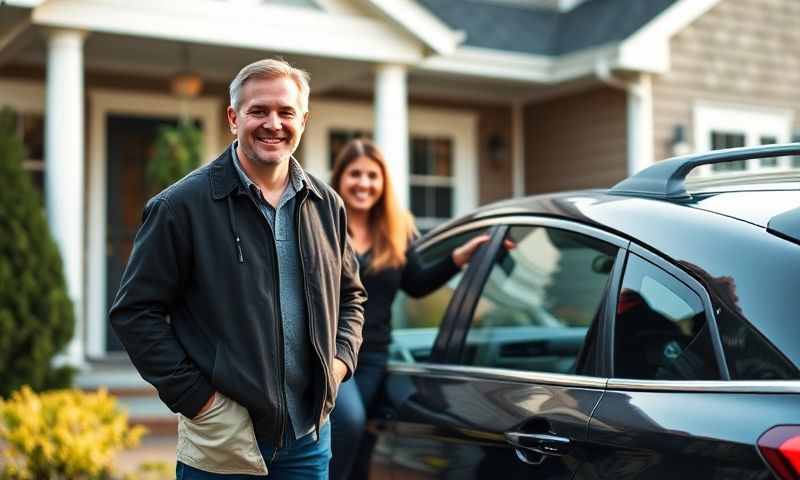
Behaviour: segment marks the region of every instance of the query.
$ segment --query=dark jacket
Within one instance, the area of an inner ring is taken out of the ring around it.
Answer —
[[[143,378],[155,387],[168,408],[192,419],[216,390],[248,408],[257,435],[279,445],[288,422],[284,385],[282,328],[279,309],[277,257],[267,222],[241,184],[228,147],[218,159],[183,178],[148,202],[110,316],[112,326]],[[361,341],[365,292],[358,275],[357,260],[347,241],[345,208],[337,193],[315,178],[305,174],[305,188],[298,193],[295,215],[311,345],[316,361],[312,372],[313,402],[317,427],[332,409],[337,387],[332,370],[333,357],[339,357],[353,373]]]
[[[377,352],[387,352],[391,341],[391,307],[400,288],[411,297],[417,298],[427,295],[440,287],[461,270],[449,254],[430,264],[423,264],[413,245],[406,250],[406,263],[401,267],[390,267],[375,271],[369,268],[373,260],[371,250],[359,257],[360,277],[368,294],[368,299],[365,305],[365,320],[363,335],[362,351]]]

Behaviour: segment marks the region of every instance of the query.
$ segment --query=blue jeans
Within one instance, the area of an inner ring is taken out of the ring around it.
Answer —
[[[338,393],[335,407],[331,415],[333,457],[331,463],[330,480],[366,480],[368,475],[370,459],[375,440],[374,436],[365,431],[368,413],[377,398],[386,373],[387,354],[378,352],[361,352],[355,373],[351,379],[341,384]]]
[[[330,422],[326,422],[321,428],[319,442],[315,441],[315,436],[314,432],[288,443],[283,447],[276,449],[270,446],[265,442],[258,441],[259,449],[266,463],[269,472],[268,477],[252,475],[236,474],[221,474],[206,472],[178,462],[176,469],[176,480],[257,480],[267,478],[271,480],[327,480],[331,453],[331,433]]]

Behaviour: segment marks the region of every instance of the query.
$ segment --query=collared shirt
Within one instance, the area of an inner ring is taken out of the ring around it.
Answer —
[[[313,431],[315,422],[313,418],[312,391],[310,383],[312,364],[312,350],[309,338],[303,280],[299,257],[300,253],[294,216],[297,205],[297,193],[306,187],[305,175],[297,161],[291,157],[289,161],[289,181],[276,206],[272,206],[264,197],[258,186],[249,178],[242,168],[236,152],[237,141],[231,145],[234,163],[243,185],[265,218],[271,232],[277,259],[279,284],[278,289],[280,309],[283,330],[285,383],[289,415],[294,438],[299,438]]]

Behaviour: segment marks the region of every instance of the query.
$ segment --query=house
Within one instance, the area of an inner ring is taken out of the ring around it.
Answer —
[[[4,0],[0,4],[0,105],[11,105],[19,114],[19,130],[29,148],[29,166],[44,191],[49,221],[64,258],[67,281],[79,322],[65,359],[81,367],[80,384],[140,388],[141,380],[121,358],[120,346],[107,327],[106,313],[128,254],[146,195],[142,177],[148,146],[158,126],[188,114],[203,130],[206,156],[213,159],[231,140],[224,116],[227,83],[244,63],[277,54],[312,73],[311,120],[297,156],[309,171],[326,179],[336,147],[354,135],[372,135],[386,152],[403,204],[410,207],[423,229],[498,198],[563,189],[608,186],[657,160],[687,151],[787,141],[800,135],[800,2],[792,0],[180,0]],[[770,170],[800,167],[799,160],[786,158],[732,165],[734,169]]]

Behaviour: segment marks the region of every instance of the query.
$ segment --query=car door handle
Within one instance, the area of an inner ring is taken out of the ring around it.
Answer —
[[[517,432],[506,432],[505,435],[506,442],[519,449],[529,450],[543,455],[554,456],[561,456],[568,453],[570,449],[570,439],[550,434],[532,434]]]

